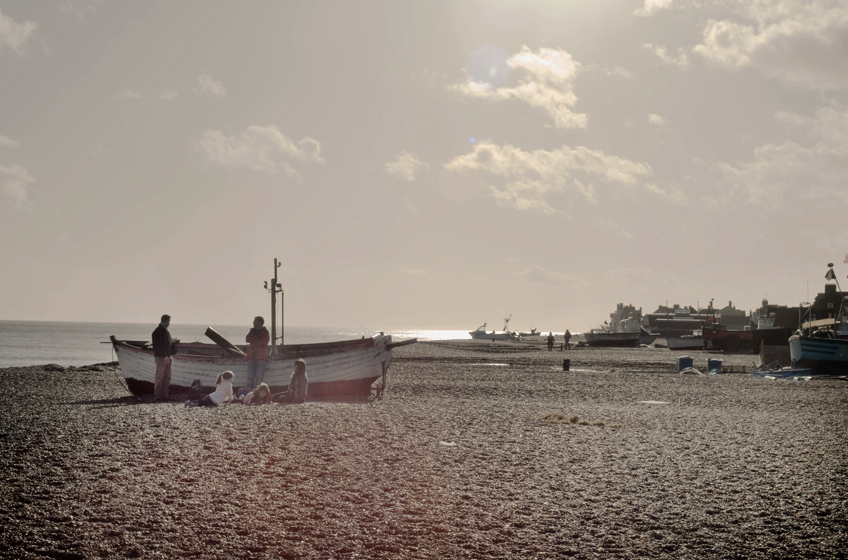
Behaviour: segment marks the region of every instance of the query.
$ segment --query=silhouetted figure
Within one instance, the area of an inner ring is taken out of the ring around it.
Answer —
[[[554,341],[554,337],[551,331],[547,337],[547,341],[548,351],[552,351],[553,349]]]

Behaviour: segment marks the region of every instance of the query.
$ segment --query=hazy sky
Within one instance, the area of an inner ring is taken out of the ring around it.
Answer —
[[[501,327],[501,318],[513,313],[512,327],[581,331],[602,322],[620,301],[649,311],[666,302],[705,307],[710,299],[752,310],[765,298],[792,306],[822,291],[828,261],[844,284],[848,266],[848,38],[848,0],[470,0],[279,2],[162,1],[0,1],[0,319],[154,322],[167,311],[176,323],[241,324],[270,309],[263,286],[279,257],[287,325],[448,328]]]

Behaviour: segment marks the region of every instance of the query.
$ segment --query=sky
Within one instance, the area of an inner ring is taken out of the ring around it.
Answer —
[[[794,306],[822,292],[829,261],[844,283],[848,265],[848,0],[546,0],[302,1],[0,1],[0,320],[156,322],[162,313],[172,314],[172,323],[249,325],[254,315],[270,316],[270,296],[262,285],[276,274],[284,292],[285,324],[297,326],[474,329],[485,321],[498,330],[511,314],[510,328],[581,331],[602,323],[620,302],[651,311],[668,304],[756,309],[762,300]]]

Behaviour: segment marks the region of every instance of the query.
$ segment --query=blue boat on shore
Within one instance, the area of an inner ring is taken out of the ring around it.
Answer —
[[[789,339],[790,353],[793,367],[810,368],[815,375],[848,375],[848,339],[833,338],[826,336],[818,336],[812,335],[794,335]]]

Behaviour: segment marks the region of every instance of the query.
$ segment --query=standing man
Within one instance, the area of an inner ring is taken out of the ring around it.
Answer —
[[[269,347],[270,335],[268,329],[264,327],[264,318],[260,316],[256,316],[253,322],[253,327],[248,333],[245,340],[248,344],[246,355],[248,361],[247,374],[247,389],[254,390],[259,384],[263,382],[265,369],[270,353]]]
[[[564,334],[565,347],[566,349],[570,349],[570,340],[572,336],[569,330],[567,328]]]
[[[152,334],[152,340],[156,366],[156,370],[154,388],[154,400],[169,400],[169,389],[171,378],[171,368],[172,360],[171,356],[176,353],[176,344],[180,341],[172,339],[168,329],[171,317],[166,314],[161,316],[160,323]]]

